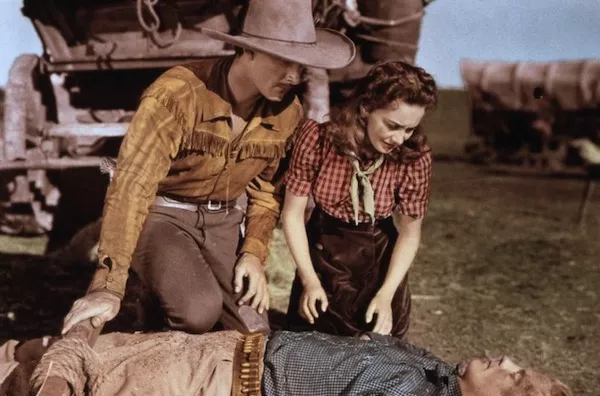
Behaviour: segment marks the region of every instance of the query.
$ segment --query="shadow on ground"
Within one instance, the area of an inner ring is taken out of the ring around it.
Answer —
[[[439,162],[435,165],[431,205],[424,223],[421,248],[411,271],[413,309],[409,340],[430,350],[451,363],[473,355],[512,355],[518,362],[555,376],[571,386],[578,396],[596,396],[600,387],[598,346],[600,339],[600,193],[593,196],[583,225],[578,227],[576,221],[585,181],[578,178],[537,178],[495,173],[459,162]],[[73,301],[85,291],[93,270],[91,265],[62,265],[45,257],[26,254],[0,254],[0,338],[27,338],[57,333],[63,316]],[[271,246],[268,269],[274,327],[282,326],[294,269],[281,230],[276,230]],[[119,316],[107,329],[134,328],[139,323],[136,311],[136,293],[130,293]],[[7,312],[14,312],[15,321],[7,318]]]

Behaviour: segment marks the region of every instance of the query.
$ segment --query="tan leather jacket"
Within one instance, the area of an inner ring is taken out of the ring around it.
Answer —
[[[172,68],[159,77],[143,94],[141,102],[122,143],[118,158],[116,171],[107,193],[99,249],[99,264],[90,290],[104,289],[122,297],[132,256],[150,205],[157,194],[166,194],[193,200],[234,200],[246,191],[248,198],[246,236],[241,250],[256,255],[262,262],[266,261],[268,244],[280,213],[283,180],[280,163],[290,145],[291,137],[303,115],[301,105],[295,95],[289,95],[281,102],[272,102],[262,99],[257,105],[257,110],[243,133],[232,140],[230,95],[227,85],[227,74],[234,58],[220,58]]]

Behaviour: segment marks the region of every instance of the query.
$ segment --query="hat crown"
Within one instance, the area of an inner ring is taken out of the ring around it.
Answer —
[[[279,41],[310,44],[316,43],[316,35],[314,23],[312,16],[312,4],[310,0],[250,0],[243,26],[242,34],[265,38]]]

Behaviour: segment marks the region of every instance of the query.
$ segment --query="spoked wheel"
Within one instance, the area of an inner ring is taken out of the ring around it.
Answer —
[[[18,170],[18,162],[44,157],[43,129],[47,118],[47,109],[43,99],[44,91],[50,86],[49,78],[40,71],[40,59],[36,55],[25,54],[20,56],[14,61],[10,70],[6,89],[4,111],[4,126],[0,143],[0,165],[17,165],[11,170],[0,170],[0,232],[15,235],[32,235],[45,233],[51,229],[53,224],[53,213],[60,195],[59,191],[49,180],[44,170]]]

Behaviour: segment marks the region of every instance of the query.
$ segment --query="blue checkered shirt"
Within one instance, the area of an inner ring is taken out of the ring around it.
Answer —
[[[408,396],[461,396],[455,369],[426,351],[392,337],[369,333],[371,340],[337,336],[315,332],[298,333],[283,331],[273,332],[267,344],[264,359],[263,396],[305,396],[362,395],[377,396],[381,395]]]

